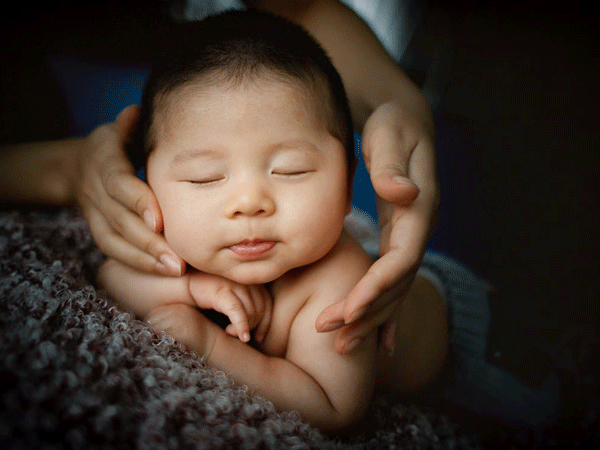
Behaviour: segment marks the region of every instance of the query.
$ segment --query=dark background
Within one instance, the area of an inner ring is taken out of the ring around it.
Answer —
[[[500,301],[493,305],[495,323],[494,346],[501,351],[503,364],[519,372],[533,384],[543,378],[546,370],[558,361],[565,348],[584,371],[594,371],[596,356],[589,343],[594,341],[599,330],[598,259],[599,244],[598,186],[600,142],[600,68],[599,9],[574,2],[511,1],[431,1],[402,63],[432,101],[436,118],[442,200],[439,227],[430,247],[446,252],[467,263],[496,287]],[[56,55],[87,59],[103,64],[144,64],[169,22],[163,1],[120,1],[87,2],[47,2],[47,8],[16,7],[1,19],[0,81],[1,97],[0,142],[6,143],[65,137],[73,132],[73,124],[50,62]],[[88,81],[84,75],[80,81],[83,89]]]

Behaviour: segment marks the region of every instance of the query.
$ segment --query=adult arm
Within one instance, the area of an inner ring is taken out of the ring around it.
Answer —
[[[73,156],[81,150],[83,140],[74,138],[62,140],[14,145],[4,147],[0,149],[0,203],[7,205],[11,204],[68,205],[74,203],[74,194],[72,189],[76,175],[76,162]]]
[[[382,341],[389,351],[393,342],[394,321],[390,320],[407,290],[421,259],[435,220],[439,196],[436,174],[431,112],[424,97],[387,54],[370,30],[355,14],[335,0],[310,0],[287,2],[270,0],[251,2],[254,6],[284,15],[306,27],[322,44],[332,57],[345,82],[356,127],[363,128],[363,152],[378,198],[379,221],[382,226],[380,252],[383,256],[344,301],[327,309],[319,318],[316,325],[322,331],[335,329],[345,323],[351,323],[338,334],[335,347],[341,352],[354,339],[365,336],[382,323],[386,323]],[[59,204],[77,202],[82,209],[96,242],[104,253],[140,270],[162,274],[181,275],[185,270],[185,263],[171,250],[161,234],[162,218],[156,199],[148,185],[136,178],[125,154],[124,147],[137,120],[138,109],[130,106],[121,113],[114,124],[102,125],[82,142],[81,151],[71,153],[65,178],[71,187],[57,190],[59,198],[48,195],[43,183],[46,167],[37,165],[42,175],[2,188],[1,196]],[[12,169],[2,153],[2,177]],[[15,190],[22,193],[20,197],[14,197]]]
[[[362,133],[363,154],[377,197],[378,217],[381,229],[380,258],[344,300],[328,308],[319,316],[316,326],[322,331],[334,330],[345,324],[351,324],[341,330],[336,341],[338,351],[343,352],[350,342],[367,335],[377,326],[386,323],[381,342],[389,351],[393,350],[395,331],[395,313],[413,280],[424,253],[427,242],[436,224],[439,193],[436,169],[434,139],[434,126],[431,110],[424,96],[386,52],[366,24],[337,0],[307,0],[292,3],[265,0],[253,2],[255,6],[283,15],[303,25],[323,46],[330,55],[344,82],[348,95],[355,125]]]
[[[68,205],[78,205],[82,210],[95,241],[104,254],[124,262],[140,270],[165,275],[181,275],[185,270],[185,263],[170,248],[161,234],[162,226],[161,212],[155,197],[148,185],[135,177],[134,172],[125,152],[125,147],[136,124],[139,112],[138,108],[133,106],[122,110],[115,122],[100,126],[86,137],[14,145],[0,149],[0,203],[13,205],[32,204],[61,206]]]

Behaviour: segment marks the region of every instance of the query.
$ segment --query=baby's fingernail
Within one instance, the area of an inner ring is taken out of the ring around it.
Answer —
[[[172,256],[167,254],[162,254],[159,259],[163,266],[167,267],[169,271],[179,276],[182,274],[181,264]]]
[[[242,335],[242,341],[245,342],[249,342],[250,340],[250,334],[248,332],[244,332]]]
[[[336,321],[334,322],[330,322],[326,323],[320,327],[318,331],[321,332],[329,332],[337,329],[341,327],[345,324],[344,321]]]
[[[153,213],[148,210],[145,210],[143,214],[143,219],[147,226],[154,231],[156,231],[156,218]]]
[[[344,348],[344,354],[345,354],[352,352],[360,343],[361,341],[362,340],[357,338],[347,344]]]

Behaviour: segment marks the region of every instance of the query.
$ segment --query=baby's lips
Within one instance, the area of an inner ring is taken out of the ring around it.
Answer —
[[[273,241],[257,240],[245,240],[231,246],[227,247],[236,254],[242,258],[247,259],[256,259],[260,258],[264,256],[277,244]]]

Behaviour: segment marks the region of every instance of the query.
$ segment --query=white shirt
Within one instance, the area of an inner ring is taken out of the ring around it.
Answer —
[[[421,18],[427,4],[427,0],[340,0],[364,20],[388,52],[396,61],[400,61]],[[207,16],[216,14],[232,9],[245,9],[242,0],[187,0],[182,3],[174,2],[171,8],[171,14],[177,20],[185,20],[189,21],[200,20]]]

